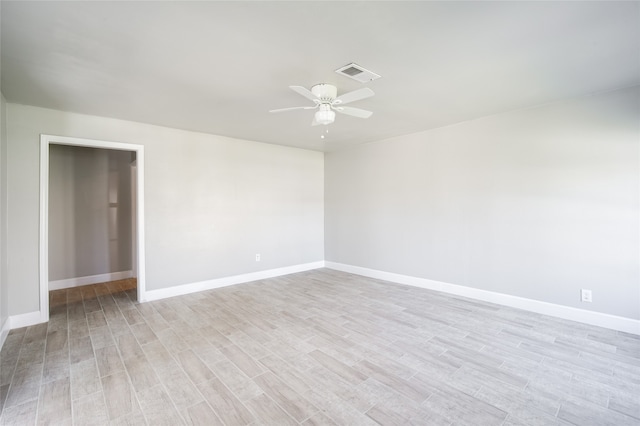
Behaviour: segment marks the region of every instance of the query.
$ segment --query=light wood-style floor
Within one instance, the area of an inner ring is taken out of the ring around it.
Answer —
[[[182,424],[271,425],[371,424],[462,425],[640,425],[640,339],[636,336],[411,287],[402,286],[325,269],[312,271],[143,304],[135,303],[135,282],[128,280],[51,292],[51,322],[11,331],[1,352],[0,391],[2,425],[65,424],[178,425]]]

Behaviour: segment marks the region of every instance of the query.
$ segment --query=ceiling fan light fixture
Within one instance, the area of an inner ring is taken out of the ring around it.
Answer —
[[[335,120],[335,113],[327,104],[325,109],[324,107],[325,105],[321,105],[321,109],[315,113],[315,121],[320,124],[327,125],[333,123]]]
[[[311,126],[322,125],[327,125],[335,122],[336,112],[347,115],[360,118],[369,118],[373,112],[344,105],[353,102],[371,97],[375,93],[369,88],[362,88],[337,96],[337,87],[330,84],[322,83],[314,86],[309,90],[301,86],[289,86],[293,91],[314,102],[314,106],[303,106],[275,109],[268,112],[275,113],[294,110],[316,110]]]

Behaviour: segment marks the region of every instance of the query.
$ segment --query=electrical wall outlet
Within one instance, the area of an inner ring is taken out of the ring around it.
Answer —
[[[255,257],[256,262],[262,261],[261,260],[261,256],[260,254],[256,254]]]
[[[591,303],[592,301],[592,291],[588,289],[581,289],[581,301]]]

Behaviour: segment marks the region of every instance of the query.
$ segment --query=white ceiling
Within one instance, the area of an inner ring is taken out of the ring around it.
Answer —
[[[379,139],[444,126],[497,113],[546,103],[570,97],[640,84],[640,2],[408,2],[330,1],[292,2],[23,2],[1,1],[1,89],[8,102],[116,118],[290,146],[329,151]],[[332,71],[352,61],[383,76],[365,85],[377,92],[375,97],[350,104],[375,112],[367,121],[339,114],[333,125],[310,127],[313,111],[295,111],[271,115],[267,110],[311,103],[288,88],[289,84],[309,87],[319,82],[334,83],[341,94],[364,86]],[[327,139],[319,136],[328,129]]]

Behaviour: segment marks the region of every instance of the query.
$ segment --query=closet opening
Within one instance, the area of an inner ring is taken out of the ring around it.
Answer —
[[[40,315],[43,322],[63,310],[71,315],[81,315],[120,301],[144,301],[143,176],[143,147],[138,145],[48,136],[42,135],[41,140],[41,208],[40,250]]]

